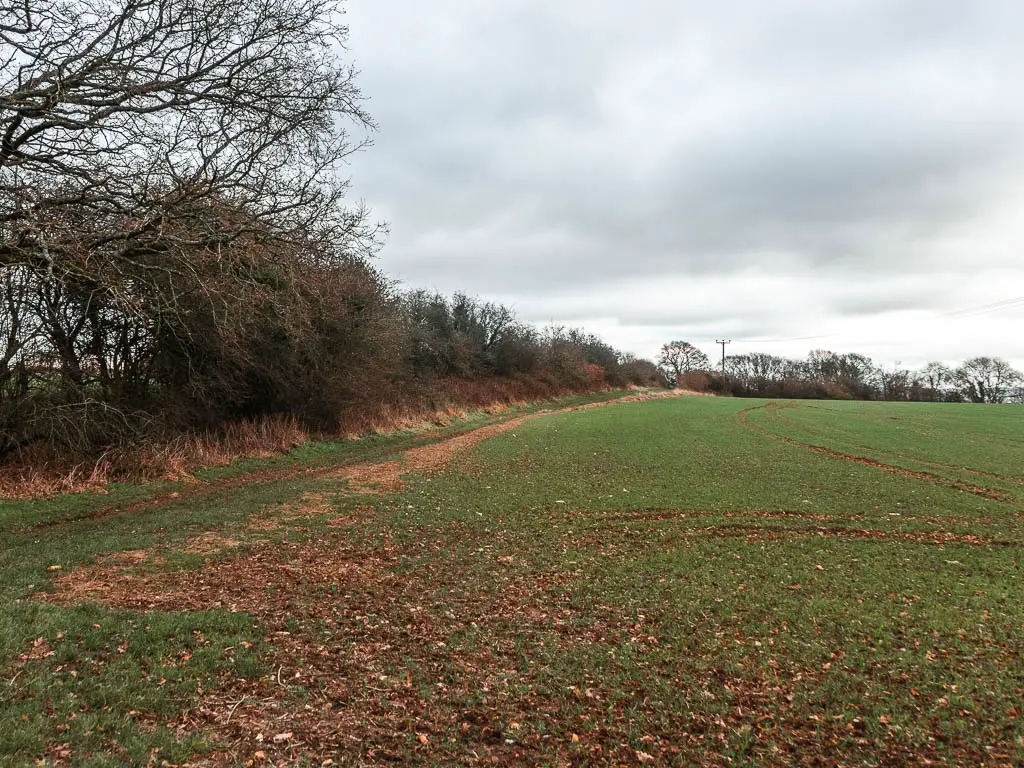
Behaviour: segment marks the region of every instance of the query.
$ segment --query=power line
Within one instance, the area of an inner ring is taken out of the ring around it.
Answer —
[[[943,313],[939,316],[955,316],[973,314],[973,313],[984,314],[989,312],[1000,311],[1024,303],[1024,295],[1012,298],[980,305],[953,310]]]

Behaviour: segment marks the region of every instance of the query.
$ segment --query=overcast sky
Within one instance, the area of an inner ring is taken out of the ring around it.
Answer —
[[[378,266],[407,287],[466,292],[510,304],[528,321],[584,326],[624,350],[652,357],[666,340],[685,339],[717,356],[716,338],[732,338],[729,353],[756,351],[802,356],[813,348],[863,352],[886,366],[996,354],[1024,367],[1024,49],[1022,0],[641,0],[347,0],[350,48],[370,110],[380,126],[374,145],[352,162],[353,192],[392,227]],[[1016,304],[986,305],[1020,297]]]

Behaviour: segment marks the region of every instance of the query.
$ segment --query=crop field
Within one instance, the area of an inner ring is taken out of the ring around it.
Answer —
[[[636,398],[586,407],[585,398],[537,410],[479,416],[435,430],[309,446],[283,457],[212,470],[189,482],[111,488],[108,493],[0,504],[0,765],[789,765],[1024,765],[1024,408],[1009,406],[747,400],[705,397]]]

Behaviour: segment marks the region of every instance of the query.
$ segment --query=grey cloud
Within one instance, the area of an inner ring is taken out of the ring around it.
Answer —
[[[850,316],[876,315],[891,312],[914,311],[943,309],[949,306],[951,298],[948,293],[922,289],[907,293],[886,291],[883,285],[870,294],[842,296],[833,300],[830,307],[836,314]]]
[[[1006,257],[971,249],[986,215],[1024,190],[1024,108],[1016,92],[1024,55],[1015,39],[1024,19],[1024,7],[1012,0],[958,3],[921,0],[767,4],[754,0],[724,0],[720,3],[504,2],[350,0],[352,50],[381,130],[374,147],[353,162],[353,189],[390,218],[393,234],[380,263],[408,283],[494,295],[579,297],[581,306],[566,312],[583,317],[588,297],[625,278],[728,275],[755,266],[797,276],[816,270],[839,282],[858,278],[881,285],[894,274],[922,281],[915,293],[833,296],[829,313],[866,316],[911,303],[922,308],[947,300],[931,277],[938,270],[1007,266]],[[620,321],[656,326],[663,313],[621,310]],[[692,312],[671,321],[698,322]],[[725,305],[738,318],[748,310]]]

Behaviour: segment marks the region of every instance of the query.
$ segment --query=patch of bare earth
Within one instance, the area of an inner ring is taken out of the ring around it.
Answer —
[[[320,492],[309,492],[302,495],[295,501],[273,509],[272,511],[250,517],[246,528],[250,530],[273,532],[286,530],[290,524],[303,520],[321,517],[330,517],[330,523],[339,524],[353,522],[353,518],[339,513],[335,504],[339,494]]]
[[[404,452],[400,460],[376,464],[367,464],[343,467],[336,471],[333,476],[347,479],[351,490],[365,494],[398,492],[404,489],[402,475],[409,473],[432,473],[440,471],[458,454],[463,453],[482,441],[515,429],[531,417],[521,416],[507,421],[478,428],[451,438]]]
[[[151,554],[148,550],[141,549],[137,550],[126,550],[105,555],[100,556],[96,561],[102,565],[113,567],[123,567],[136,566],[150,559]]]
[[[213,531],[210,531],[188,538],[184,550],[188,554],[209,555],[227,549],[232,549],[238,547],[240,543],[237,539],[225,536]]]
[[[819,521],[830,521],[838,519],[833,515],[791,510],[695,510],[675,508],[647,508],[617,511],[605,516],[605,519],[620,521],[656,521],[705,517],[709,516],[774,519],[805,519]],[[863,515],[856,515],[843,519],[857,519]],[[583,516],[594,517],[593,513],[583,512]]]
[[[706,534],[721,536],[740,536],[758,540],[772,540],[792,538],[821,537],[910,542],[923,544],[948,545],[1019,547],[1021,542],[1010,539],[997,539],[968,534],[962,534],[945,531],[934,531],[918,532],[891,530],[832,527],[826,528],[792,528],[780,527],[766,528],[752,524],[741,524],[737,523],[708,527],[701,530]]]
[[[723,510],[654,507],[600,511],[581,509],[571,509],[558,515],[567,518],[588,521],[607,527],[628,528],[630,523],[653,523],[675,521],[683,522],[713,517],[731,519],[802,520],[833,524],[832,530],[868,530],[852,526],[867,520],[869,516],[863,513],[836,514],[820,513],[804,510],[739,509]],[[980,515],[967,517],[947,514],[935,514],[929,515],[902,512],[888,514],[876,513],[873,518],[875,522],[899,523],[904,522],[925,523],[940,529],[940,533],[961,534],[947,530],[952,527],[991,526],[997,523],[995,518]],[[795,530],[817,531],[826,530],[824,526],[801,528]],[[713,525],[704,530],[714,530]]]

